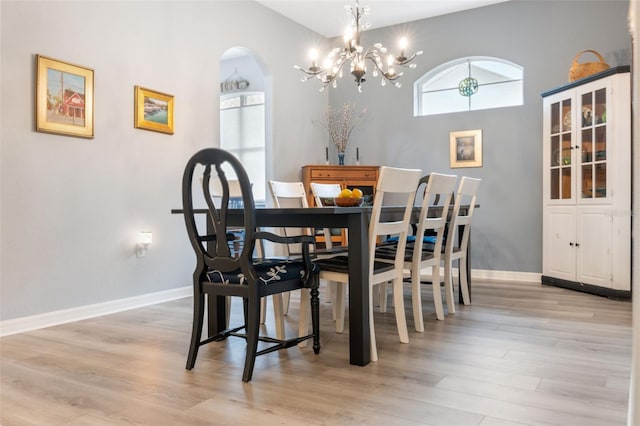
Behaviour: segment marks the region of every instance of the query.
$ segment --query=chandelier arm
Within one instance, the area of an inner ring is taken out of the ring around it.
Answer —
[[[308,79],[309,79],[317,75],[322,73],[325,70],[321,69],[317,71],[309,71],[301,67],[296,65],[295,68],[310,76]]]
[[[389,75],[389,73],[384,71],[384,70],[374,58],[374,57],[370,56],[366,56],[365,58],[370,60],[374,65],[381,75],[381,76],[385,78],[386,80],[391,82],[396,80],[401,76],[404,74],[402,72],[393,74],[394,75]]]
[[[403,66],[405,66],[415,59],[418,55],[419,54],[415,53],[411,56],[401,61],[398,61],[396,57],[396,64]]]
[[[331,74],[328,74],[326,69],[323,68],[324,74],[324,76],[320,79],[323,84],[323,87],[325,87],[334,81],[335,81],[346,62],[347,61],[342,61],[337,67],[335,71],[335,73],[333,73],[333,69]]]

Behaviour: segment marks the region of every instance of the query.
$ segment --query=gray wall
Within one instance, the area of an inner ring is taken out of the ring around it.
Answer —
[[[585,49],[597,49],[611,66],[630,64],[631,42],[627,27],[628,1],[514,1],[383,29],[365,32],[363,43],[367,46],[380,41],[395,53],[396,38],[403,33],[409,34],[414,50],[424,50],[424,54],[416,59],[417,69],[405,69],[400,90],[390,85],[381,88],[379,78],[369,77],[360,94],[349,75],[342,78],[337,89],[330,90],[330,103],[339,106],[346,101],[355,102],[359,108],[368,107],[367,122],[355,134],[347,152],[347,164],[355,162],[355,147],[360,147],[361,163],[420,168],[426,172],[440,172],[483,178],[478,201],[482,207],[476,210],[472,235],[472,267],[486,270],[532,272],[541,272],[542,246],[541,186],[542,92],[566,83],[569,68],[575,55]],[[524,66],[524,102],[523,106],[413,118],[413,82],[437,65],[466,56],[489,56],[502,58]],[[453,131],[483,129],[483,168],[449,168],[449,133]],[[596,59],[590,55],[585,55],[582,61]],[[370,12],[375,15],[375,2]]]
[[[181,206],[180,185],[183,168],[190,155],[204,147],[219,146],[219,82],[228,75],[219,75],[220,57],[229,47],[243,46],[258,54],[272,88],[268,109],[273,121],[268,139],[273,141],[268,156],[279,160],[273,176],[284,179],[296,178],[299,165],[313,161],[310,148],[322,143],[323,134],[309,123],[326,108],[327,96],[319,96],[316,88],[302,84],[293,65],[310,44],[321,43],[325,39],[254,2],[114,2],[2,1],[1,8],[2,71],[1,160],[1,320],[6,320],[188,286],[195,263],[181,216],[170,214],[170,209]],[[36,53],[95,69],[95,138],[91,140],[34,132],[34,57]],[[175,135],[169,135],[132,128],[134,84],[175,95]],[[155,240],[142,260],[135,257],[134,247],[139,230],[152,230]]]
[[[1,321],[187,286],[195,263],[180,216],[170,215],[170,209],[180,205],[180,177],[187,158],[198,149],[219,144],[219,82],[219,57],[230,46],[244,46],[259,55],[271,89],[267,107],[272,124],[267,130],[269,178],[297,179],[302,164],[324,163],[325,134],[311,121],[320,119],[328,98],[313,82],[302,84],[293,64],[305,64],[308,47],[324,43],[321,37],[253,2],[63,2],[0,2],[1,35],[0,224]],[[626,28],[627,1],[523,2],[516,1],[400,26],[409,29],[413,44],[424,50],[418,69],[406,71],[403,88],[381,87],[374,81],[368,82],[359,97],[346,76],[338,90],[330,90],[332,104],[352,99],[369,108],[368,121],[355,136],[350,147],[360,146],[363,164],[384,164],[447,172],[449,131],[481,128],[484,132],[484,168],[463,171],[484,179],[473,239],[473,268],[533,272],[541,270],[541,105],[540,92],[563,83],[572,59],[579,50],[593,48],[603,53],[611,65],[628,64],[629,37]],[[411,83],[430,68],[449,60],[468,55],[498,56],[525,67],[525,106],[414,119]],[[87,140],[35,132],[34,127],[34,54],[40,54],[95,69],[95,139]],[[133,129],[133,88],[135,84],[176,95],[175,136]],[[139,230],[154,232],[154,241],[145,259],[135,258],[134,245]],[[389,46],[397,29],[370,31],[364,42],[382,41]]]

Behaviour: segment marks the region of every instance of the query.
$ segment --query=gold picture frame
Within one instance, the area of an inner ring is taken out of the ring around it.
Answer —
[[[40,55],[36,55],[36,90],[35,123],[36,131],[85,138],[94,138],[94,70]]]
[[[450,168],[482,167],[483,163],[482,156],[482,130],[470,130],[468,131],[458,131],[450,133]]]
[[[134,88],[134,127],[142,129],[170,134],[174,134],[174,96],[145,88],[136,85]]]

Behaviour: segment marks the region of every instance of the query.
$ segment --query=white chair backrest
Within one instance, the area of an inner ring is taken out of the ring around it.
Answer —
[[[299,207],[308,208],[307,196],[302,182],[288,182],[269,180],[269,186],[273,202],[276,208],[291,207]],[[282,234],[286,236],[293,235],[313,235],[313,231],[308,228],[281,228]],[[287,256],[290,256],[301,251],[300,244],[286,244]]]
[[[278,208],[285,207],[308,207],[307,195],[302,182],[286,182],[270,180],[269,182],[269,186],[274,206]]]
[[[327,184],[312,182],[311,181],[310,186],[317,207],[323,207],[325,204],[324,200],[331,198],[335,198],[342,190],[340,184]],[[329,249],[333,248],[333,244],[331,232],[330,228],[324,228],[323,231],[325,239],[325,247]],[[343,245],[346,240],[346,232],[345,230],[342,231]]]
[[[370,246],[369,250],[371,259],[369,270],[372,274],[376,243],[379,236],[393,236],[398,235],[398,248],[395,263],[395,268],[402,268],[409,225],[414,203],[416,190],[422,171],[418,169],[404,169],[381,166],[376,189],[369,227]],[[400,205],[404,208],[401,220],[381,221],[381,212],[385,196],[392,196],[396,205]]]
[[[329,198],[334,198],[340,193],[342,189],[340,184],[326,184],[311,182],[310,187],[315,199],[316,206],[324,206],[323,200]]]
[[[468,243],[471,222],[477,199],[477,193],[482,179],[466,177],[462,177],[456,195],[454,207],[452,213],[448,235],[447,234],[446,250],[450,255],[455,246],[459,247],[461,252],[466,252]],[[458,246],[456,242],[456,235],[460,232],[463,232]],[[462,213],[460,206],[468,206],[467,212]]]
[[[421,254],[425,231],[431,231],[436,233],[436,239],[433,251],[435,253],[440,253],[442,246],[444,233],[451,203],[456,186],[457,176],[433,173],[428,176],[428,180],[423,196],[419,219],[417,226],[414,254],[414,261],[419,261]],[[434,206],[442,208],[441,214],[434,217],[429,217],[429,209]]]

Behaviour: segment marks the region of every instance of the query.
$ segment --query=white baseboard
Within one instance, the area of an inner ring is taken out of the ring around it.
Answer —
[[[192,296],[192,286],[187,286],[179,288],[122,299],[46,313],[32,316],[8,320],[0,322],[0,337],[39,329],[110,314],[169,301]],[[541,273],[506,271],[484,270],[473,269],[471,273],[473,279],[484,280],[494,280],[518,282],[540,282]],[[454,268],[453,274],[457,277],[457,268]]]
[[[484,280],[512,281],[514,282],[541,283],[541,273],[526,272],[506,271],[486,270],[472,269],[472,275],[473,279]],[[453,274],[457,274],[457,268],[455,273]]]
[[[137,296],[62,310],[20,318],[8,320],[0,322],[0,337],[39,329],[110,314],[192,296],[192,285],[179,288]]]
[[[486,270],[472,269],[471,274],[473,280],[486,280],[505,281],[529,283],[541,283],[541,273],[526,272],[508,271]],[[428,267],[421,274],[424,279],[428,279],[430,272]],[[453,268],[453,277],[458,277],[458,268]],[[440,273],[441,279],[443,279],[443,268]]]

